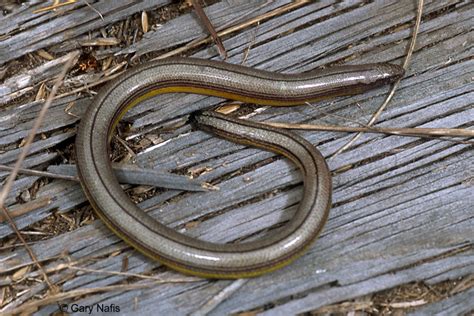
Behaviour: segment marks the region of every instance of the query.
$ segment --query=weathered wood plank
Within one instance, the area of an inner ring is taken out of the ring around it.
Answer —
[[[142,40],[118,52],[118,54],[137,53],[137,55],[142,55],[153,51],[162,50],[200,38],[209,36],[198,20],[192,17],[195,12],[183,15],[165,24],[156,31],[147,33]],[[224,26],[237,23],[255,17],[291,2],[290,0],[280,0],[272,1],[260,0],[254,1],[228,0],[219,2],[204,9],[204,10],[216,29],[220,29]]]
[[[444,300],[427,305],[420,308],[413,312],[407,315],[413,316],[432,315],[467,315],[474,310],[474,302],[471,297],[474,297],[474,288],[472,288],[460,293],[452,296]]]
[[[40,13],[33,13],[33,11],[43,7],[44,1],[36,1],[28,6],[10,19],[8,15],[0,19],[0,25],[6,25],[0,30],[0,34],[6,34],[7,38],[0,42],[0,65],[6,62],[42,48],[57,44],[67,44],[67,40],[73,40],[77,37],[90,31],[96,30],[109,24],[123,19],[134,13],[157,8],[169,4],[170,0],[142,0],[138,1],[124,0],[120,0],[111,2],[105,0],[87,1],[102,14],[103,19],[82,1],[77,1],[73,6],[65,6],[57,10],[58,13],[52,11]]]
[[[39,140],[33,143],[29,152],[31,156],[31,154],[50,148],[76,135],[72,132],[65,132],[67,133],[58,134],[50,137],[44,140]],[[17,148],[19,149],[14,149],[6,152],[0,155],[0,161],[3,163],[8,163],[14,161],[18,157],[19,153],[23,148]]]
[[[133,184],[151,186],[178,190],[195,191],[207,191],[203,183],[189,178],[185,176],[175,174],[166,172],[161,172],[154,169],[146,169],[140,168],[132,164],[113,164],[113,169],[119,183],[128,184]],[[77,167],[76,165],[64,164],[62,165],[56,165],[48,167],[48,171],[64,175],[73,176],[78,177]]]
[[[263,36],[260,43],[258,33],[253,47],[245,64],[258,68],[279,71],[296,68],[300,71],[305,71],[323,65],[317,60],[339,50],[345,51],[345,44],[335,39],[331,44],[338,47],[320,46],[319,42],[334,33],[345,38],[344,28],[330,19],[321,23],[288,35],[279,37],[269,42],[267,37]],[[182,97],[166,98],[162,109],[136,117],[132,125],[136,128],[151,124],[156,124],[177,116],[184,115],[202,108],[217,104],[221,100],[214,98],[207,98],[199,96],[189,95]],[[232,38],[223,42],[228,50],[229,62],[238,63],[242,61],[246,46],[254,33],[248,32],[246,37],[241,37],[237,44]],[[383,4],[378,2],[371,5],[380,5],[380,7],[371,7],[369,12],[360,11],[356,9],[357,15],[350,11],[342,14],[340,18],[353,23],[346,28],[357,27],[357,20],[365,20],[366,13],[372,15],[375,19],[384,8]],[[391,45],[397,56],[378,53],[377,61],[388,61],[403,56],[406,45],[405,41],[397,45]],[[130,114],[136,114],[143,109],[148,110],[155,107],[158,98],[154,98],[133,110]],[[453,51],[448,47],[444,47],[444,55],[429,55],[440,62],[434,62],[435,67],[442,65],[447,61],[441,57]],[[374,55],[369,52],[350,62],[357,63],[374,61]],[[203,50],[193,56],[202,58],[218,58],[215,53]],[[413,12],[413,7],[403,5],[405,19],[401,22],[407,22],[411,20],[410,16]],[[439,8],[436,4],[443,5],[439,2],[430,2],[426,10],[431,12]],[[465,31],[469,30],[470,25],[468,17],[464,16],[464,24],[458,26]],[[339,5],[331,10],[325,10],[326,15],[338,14]],[[438,36],[428,31],[419,35],[424,36],[436,41],[433,37]],[[366,95],[360,97],[350,98],[351,103],[367,99]],[[463,50],[455,50],[454,54],[460,54],[469,56],[469,51]],[[354,41],[368,38],[372,32],[364,36],[358,34]],[[329,105],[332,101],[322,102],[319,106],[326,110],[325,105]],[[472,37],[472,33],[464,34],[464,42]],[[339,60],[351,57],[351,52],[341,56]],[[368,112],[373,112],[372,108],[365,107],[366,103],[361,103]],[[386,21],[391,21],[392,16],[387,13]],[[297,41],[298,44],[287,44],[286,41]],[[472,8],[467,8],[469,12],[472,16]],[[270,58],[275,54],[280,55],[275,58]],[[319,44],[312,45],[309,40]],[[353,3],[353,8],[360,3]],[[391,46],[386,44],[386,50]],[[304,27],[304,23],[298,27]],[[370,102],[371,105],[377,102]],[[330,21],[331,25],[326,25]],[[278,30],[277,26],[273,26]]]
[[[44,80],[58,76],[61,70],[70,59],[75,56],[70,63],[75,64],[79,57],[78,52],[74,52],[48,62],[34,69],[7,79],[0,86],[0,104],[4,104],[12,100],[21,96],[23,90],[25,93],[34,85]]]
[[[322,235],[306,255],[282,270],[249,281],[211,313],[218,315],[265,308],[264,313],[273,315],[302,312],[413,281],[435,283],[474,273],[472,194],[473,164],[472,145],[390,136],[377,136],[367,134],[350,150],[329,161],[334,177],[333,209]],[[217,242],[256,239],[268,233],[267,228],[284,223],[294,212],[301,195],[300,177],[294,166],[272,154],[236,145],[185,127],[186,136],[171,137],[165,145],[138,155],[138,165],[183,172],[204,167],[212,169],[197,179],[215,183],[221,191],[191,194],[168,190],[139,205],[145,207],[157,206],[149,213],[186,234]],[[231,62],[240,62],[249,41],[256,34],[247,64],[251,66],[289,72],[306,70],[347,59],[352,63],[387,60],[401,61],[411,31],[398,25],[412,21],[414,14],[413,2],[380,1],[364,4],[358,1],[344,1],[337,6],[331,1],[320,1],[263,22],[257,29],[251,28],[225,40]],[[470,58],[473,50],[473,5],[458,1],[427,1],[424,20],[412,64],[391,105],[383,114],[380,126],[453,127],[473,128],[474,64]],[[165,277],[173,273],[160,271],[159,264],[135,253],[97,221],[91,224],[34,244],[33,248],[47,268],[57,267],[63,260],[53,258],[67,251],[72,260],[79,260],[84,268],[120,272],[124,258],[128,258],[129,272]],[[135,312],[190,313],[231,283],[227,281],[161,285],[146,289],[93,295],[74,302],[86,305],[101,303],[120,305],[122,313]],[[315,107],[269,109],[251,119],[299,122],[340,122],[340,118],[328,114],[342,115],[365,122],[384,97],[387,87],[363,95],[322,102]],[[138,106],[126,117],[138,133],[146,134],[175,118],[219,102],[213,98],[171,95],[159,98],[165,104],[155,112],[157,98]],[[39,196],[54,196],[53,206],[18,219],[19,228],[23,228],[47,216],[52,209],[67,211],[86,203],[78,187],[55,180],[40,189]],[[77,273],[75,277],[70,277],[71,271],[63,270],[54,274],[55,283],[68,277],[62,288],[67,290],[108,285],[123,282],[144,283],[123,275]],[[349,134],[301,133],[328,156],[349,139]],[[17,249],[12,258],[0,261],[0,270],[12,271],[31,262],[24,249]],[[7,138],[4,144],[10,146],[19,139],[11,122],[0,140]],[[18,304],[45,290],[44,285],[37,285],[17,300]],[[214,50],[201,49],[194,55],[204,58],[217,58]],[[76,123],[61,118],[61,122],[45,131],[54,131]],[[460,311],[462,299],[453,301],[453,312]],[[41,308],[40,313],[57,311],[57,305]],[[12,233],[9,228],[0,224],[0,236]],[[445,301],[429,309],[435,311],[452,303]],[[20,121],[27,127],[34,114],[31,109],[31,116]],[[173,20],[162,26],[170,31]],[[34,269],[28,275],[35,278],[39,273]],[[196,225],[186,226],[187,222],[196,220]],[[217,215],[202,221],[204,215]],[[296,27],[296,32],[284,33]]]
[[[470,257],[466,258],[465,262],[459,259],[449,258],[439,260],[435,262],[429,262],[420,265],[407,271],[399,270],[395,273],[389,273],[364,280],[364,278],[355,280],[347,284],[342,284],[325,291],[318,291],[318,288],[312,293],[301,299],[293,300],[289,303],[278,306],[260,314],[265,315],[286,315],[289,313],[296,313],[306,311],[316,307],[320,307],[325,305],[332,301],[334,296],[344,297],[347,299],[354,298],[378,290],[387,286],[393,286],[409,282],[414,278],[425,278],[437,273],[446,269],[453,269],[472,262],[472,253]],[[351,275],[350,270],[346,270],[347,275]],[[373,264],[378,262],[371,262]]]
[[[89,98],[85,98],[67,97],[53,102],[47,116],[37,132],[42,133],[49,133],[70,126],[79,121],[80,117],[90,103],[91,99]],[[29,106],[22,111],[17,111],[13,108],[0,113],[0,114],[8,112],[12,113],[5,122],[4,129],[0,131],[0,146],[4,146],[14,144],[27,136],[34,123],[34,119],[40,110],[43,103],[41,102],[34,102],[26,105]],[[73,104],[71,111],[72,115],[65,110],[67,106]]]

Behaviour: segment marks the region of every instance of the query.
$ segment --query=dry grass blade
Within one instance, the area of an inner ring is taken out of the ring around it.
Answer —
[[[81,46],[111,46],[120,44],[121,41],[118,38],[114,37],[111,37],[107,38],[99,38],[87,40],[78,41]]]
[[[59,87],[62,83],[67,72],[71,67],[79,52],[69,53],[69,59],[64,66],[53,87],[46,101],[42,107],[27,138],[24,146],[15,164],[14,168],[7,179],[3,188],[0,194],[0,207],[3,213],[4,218],[6,218],[27,251],[29,255],[42,273],[44,279],[50,289],[51,293],[56,293],[59,289],[51,283],[47,275],[31,249],[28,245],[16,226],[15,222],[11,217],[8,210],[4,204],[9,192],[21,166],[30,148],[37,131],[41,124],[50,106]]]
[[[6,218],[19,239],[27,251],[29,255],[35,264],[41,272],[45,281],[50,289],[51,293],[57,293],[59,289],[53,284],[52,284],[44,270],[42,266],[37,259],[35,255],[31,249],[27,244],[21,233],[19,231],[14,221],[10,215],[10,211],[4,206],[1,207],[3,214],[4,218]]]
[[[79,178],[74,176],[64,175],[43,171],[28,169],[19,168],[17,173],[35,176],[45,177],[52,178],[61,179],[71,181],[79,181]],[[0,170],[7,171],[13,171],[14,167],[7,166],[3,165],[0,165]]]
[[[260,122],[263,124],[278,128],[302,130],[315,130],[320,131],[343,132],[361,132],[385,134],[391,135],[428,138],[443,137],[468,137],[466,138],[474,137],[474,130],[450,128],[382,128],[369,126],[359,127],[352,127],[328,125],[304,124],[298,124],[275,122]],[[446,139],[442,139],[456,142],[473,144],[473,142],[469,141],[461,141]]]
[[[77,1],[75,0],[68,0],[64,2],[60,2],[59,0],[54,0],[52,5],[33,11],[33,13],[39,13],[47,11],[51,11],[56,9],[60,7],[75,3]]]
[[[403,64],[403,68],[406,70],[409,64],[416,42],[419,29],[421,22],[421,18],[423,10],[424,0],[419,0],[418,3],[417,13],[415,25],[413,30],[413,34],[408,51]],[[395,93],[395,92],[399,85],[401,79],[398,79],[393,85],[389,93],[384,101],[377,111],[373,115],[369,121],[367,125],[371,126],[375,123],[387,106],[391,100]],[[362,134],[363,133],[359,132],[349,141],[335,152],[330,158],[334,158],[336,156],[349,148],[353,143],[359,139]]]
[[[62,83],[64,77],[69,69],[72,65],[72,61],[76,58],[79,53],[75,52],[70,54],[68,62],[64,65],[63,69],[57,79],[49,95],[47,100],[44,104],[36,119],[32,128],[27,138],[23,148],[15,164],[14,169],[11,173],[7,179],[5,184],[0,194],[0,207],[3,207],[6,198],[11,188],[13,182],[17,175],[22,163],[26,157],[30,148],[37,131],[41,124],[54,98],[59,87]]]
[[[149,30],[149,24],[148,13],[147,15],[146,11],[142,11],[141,18],[142,29],[143,33],[147,33]]]
[[[70,265],[66,268],[73,270],[81,271],[91,273],[101,274],[114,275],[118,275],[137,278],[144,279],[154,280],[158,282],[165,283],[180,283],[199,282],[204,280],[196,277],[185,277],[173,279],[169,279],[152,276],[140,274],[115,271],[98,270],[80,267]]]
[[[396,309],[402,308],[406,308],[415,307],[427,304],[427,301],[426,301],[422,299],[420,300],[411,301],[403,302],[397,302],[386,304],[382,304],[382,306],[387,306],[393,308],[398,308]]]

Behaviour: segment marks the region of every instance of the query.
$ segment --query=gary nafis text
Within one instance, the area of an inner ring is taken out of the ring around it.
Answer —
[[[89,315],[93,313],[116,313],[120,312],[120,307],[114,304],[100,304],[88,305],[84,305],[73,303],[71,304],[59,304],[59,308],[62,312],[69,313],[84,313]]]

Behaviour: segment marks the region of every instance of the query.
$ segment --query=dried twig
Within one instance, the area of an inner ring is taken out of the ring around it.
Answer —
[[[225,48],[221,40],[214,27],[207,16],[198,0],[191,0],[192,3],[196,13],[201,21],[209,32],[213,40],[218,48],[220,54],[223,59],[226,60],[227,58],[227,53]]]
[[[423,4],[424,0],[419,0],[418,4],[416,20],[415,25],[413,30],[413,34],[408,51],[403,64],[403,69],[407,70],[416,42],[417,36],[419,31],[419,27],[421,23],[421,19],[423,8]],[[377,120],[385,109],[392,98],[402,78],[394,83],[389,93],[384,101],[377,111],[373,115],[369,121],[367,126],[372,126]],[[334,158],[336,156],[349,148],[353,143],[359,139],[362,134],[363,133],[359,132],[348,142],[336,151],[330,158]]]
[[[104,19],[103,15],[86,0],[82,0],[86,5],[98,14],[100,18],[104,21]]]
[[[114,137],[125,149],[132,158],[135,159],[137,154],[130,148],[126,142],[117,135],[114,135]]]

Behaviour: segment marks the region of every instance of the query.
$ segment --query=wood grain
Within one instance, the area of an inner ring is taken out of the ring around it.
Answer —
[[[262,314],[283,315],[300,313],[415,281],[432,284],[474,273],[473,226],[474,194],[474,158],[472,145],[365,133],[352,149],[328,161],[333,174],[334,193],[331,214],[321,236],[307,254],[286,268],[250,281],[210,312],[219,315],[256,310]],[[294,166],[279,156],[228,142],[185,125],[176,132],[165,133],[167,142],[158,148],[137,153],[137,164],[143,167],[182,173],[209,168],[196,179],[218,185],[220,191],[187,193],[174,190],[164,191],[138,204],[143,208],[153,207],[152,216],[186,234],[217,242],[246,241],[268,234],[291,217],[301,196],[301,178]],[[334,64],[388,61],[400,64],[407,48],[415,13],[414,1],[323,1],[312,3],[262,22],[223,39],[231,63],[241,63],[247,47],[252,43],[246,62],[248,66],[276,71],[297,72]],[[393,101],[381,117],[379,127],[440,127],[473,128],[474,24],[474,6],[467,1],[435,0],[425,2],[424,17],[412,62]],[[132,250],[97,220],[90,224],[34,244],[32,248],[48,269],[58,268],[65,251],[80,266],[95,270],[121,271],[124,258],[128,260],[128,272],[165,276],[175,274]],[[124,292],[108,292],[74,300],[78,305],[113,304],[120,306],[121,313],[164,314],[185,314],[194,312],[232,282],[220,280],[158,286]],[[269,108],[251,120],[326,123],[352,125],[354,120],[364,123],[383,100],[388,86],[361,95],[336,99],[296,108]],[[134,136],[151,134],[196,110],[220,104],[223,100],[193,95],[167,95],[144,102],[129,112],[125,119],[132,127]],[[74,113],[80,116],[90,103],[90,97],[72,97],[56,100],[41,131],[47,138],[37,140],[27,162],[28,166],[46,166],[54,160],[54,148],[72,141],[79,118],[64,114],[67,103],[76,102]],[[187,28],[198,23],[192,13],[167,21],[159,30],[149,32],[140,42],[122,49],[121,53],[144,54],[185,44],[204,34],[200,28]],[[17,145],[28,131],[40,104],[27,101],[19,106],[7,105],[0,111],[0,163],[12,162],[18,153]],[[39,189],[38,196],[54,197],[50,205],[15,219],[21,230],[49,216],[52,211],[69,212],[87,203],[78,185],[59,180],[54,180]],[[52,280],[61,284],[64,291],[129,282],[139,284],[145,281],[121,275],[79,273],[61,268],[52,275]],[[219,1],[205,9],[219,27],[243,14],[262,14],[289,2],[275,1],[252,12],[252,0]],[[418,307],[418,314],[431,314],[443,311],[458,315],[473,309],[472,288],[436,303]],[[104,22],[88,11],[94,23],[75,26],[68,40],[129,15],[150,3],[144,0],[124,10],[126,1],[117,1],[118,13]],[[351,134],[302,132],[303,136],[316,145],[327,158],[349,139]],[[0,252],[0,278],[29,263],[25,249],[17,248],[13,251]],[[7,42],[19,46],[19,38],[37,37],[37,29],[46,27],[51,21],[45,18],[17,35],[12,21],[2,27],[13,36]],[[24,177],[17,180],[7,205],[17,205],[17,196],[35,182],[37,177]],[[87,8],[78,6],[69,9],[61,19],[75,25]],[[24,48],[29,51],[58,43],[61,33],[40,40]],[[214,47],[198,47],[191,55],[199,58],[220,59]],[[13,307],[46,290],[43,284],[37,284],[15,301]],[[18,53],[5,52],[6,42],[0,42],[0,52],[5,61],[18,58]],[[12,233],[10,227],[0,223],[0,235],[3,239]],[[40,313],[54,313],[59,307],[52,305],[41,308]],[[27,9],[15,14],[26,21]],[[35,278],[39,271],[33,270],[27,274]],[[104,0],[92,3],[98,9]]]

